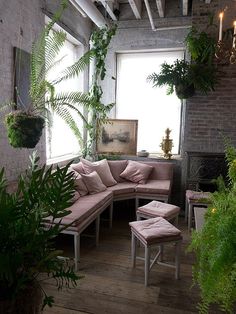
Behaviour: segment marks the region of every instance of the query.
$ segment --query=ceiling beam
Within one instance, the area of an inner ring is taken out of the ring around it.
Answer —
[[[136,18],[137,19],[141,19],[142,5],[142,1],[140,0],[128,0],[134,14]]]
[[[160,17],[164,17],[165,15],[165,0],[156,0],[156,3],[158,11]]]
[[[106,10],[110,17],[111,17],[113,21],[117,21],[117,17],[116,16],[113,12],[114,8],[114,4],[112,0],[111,1],[107,0],[100,0],[100,1]]]
[[[188,0],[182,0],[182,12],[183,16],[187,16],[188,14]]]

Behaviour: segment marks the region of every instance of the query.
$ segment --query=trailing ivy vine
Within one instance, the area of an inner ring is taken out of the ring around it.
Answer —
[[[91,36],[91,45],[94,52],[95,57],[94,62],[94,72],[92,78],[92,85],[90,90],[90,94],[92,101],[93,99],[92,109],[90,112],[90,122],[87,126],[88,131],[89,135],[89,142],[85,154],[89,155],[94,157],[96,153],[95,148],[97,139],[100,133],[101,127],[107,120],[108,114],[114,105],[114,102],[106,105],[102,103],[103,90],[100,84],[104,79],[106,75],[106,71],[105,62],[108,50],[109,45],[112,38],[115,35],[117,26],[114,25],[111,27],[106,26],[100,29],[93,32]]]

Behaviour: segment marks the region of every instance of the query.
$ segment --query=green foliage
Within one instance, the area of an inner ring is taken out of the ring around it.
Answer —
[[[64,286],[75,285],[78,278],[72,269],[64,260],[57,257],[61,252],[55,250],[54,245],[55,238],[63,228],[65,229],[69,226],[61,227],[60,224],[61,219],[71,213],[66,208],[71,205],[71,200],[74,193],[74,182],[73,173],[67,171],[70,164],[62,168],[57,168],[55,172],[51,167],[47,169],[46,166],[39,166],[39,159],[34,155],[31,159],[31,166],[19,179],[16,193],[11,194],[7,192],[7,183],[4,177],[4,168],[0,172],[0,296],[7,300],[15,300],[18,296],[22,294],[27,287],[41,287],[41,282],[39,279],[39,274],[44,273],[50,278],[54,278],[59,289]],[[54,299],[48,295],[42,290],[44,297],[44,305],[52,305]],[[52,224],[45,223],[49,220]]]
[[[188,34],[185,40],[186,45],[191,56],[192,60],[198,64],[206,64],[211,65],[215,56],[216,46],[217,43],[215,38],[211,37],[210,35],[203,31],[199,32],[196,28],[193,27]]]
[[[11,113],[6,116],[6,122],[9,141],[12,146],[16,148],[21,147],[34,148],[38,142],[41,136],[44,125],[44,119],[39,116],[30,115],[23,112],[18,113],[17,111]]]
[[[83,145],[82,136],[78,126],[78,118],[82,116],[83,123],[88,124],[81,109],[85,106],[89,108],[93,103],[90,95],[75,91],[73,92],[64,92],[56,93],[55,89],[58,84],[64,82],[69,79],[78,76],[89,64],[92,59],[95,55],[95,51],[91,50],[87,52],[77,61],[72,65],[62,70],[56,79],[51,80],[47,79],[47,74],[59,63],[63,61],[63,57],[59,60],[56,59],[66,40],[66,33],[62,31],[52,31],[52,27],[60,18],[69,1],[62,0],[61,3],[60,9],[56,12],[51,21],[44,29],[38,40],[34,43],[32,47],[30,69],[31,69],[30,78],[30,88],[29,93],[31,102],[28,104],[22,103],[22,111],[28,115],[41,117],[46,120],[50,127],[52,123],[52,113],[56,113],[58,115],[66,122],[77,138],[80,144]],[[5,110],[7,105],[14,109],[16,108],[16,104],[9,102],[3,106]]]
[[[193,96],[194,89],[206,93],[214,89],[214,86],[216,82],[216,71],[215,67],[210,65],[196,64],[192,64],[184,60],[177,60],[172,64],[168,64],[165,62],[161,65],[161,69],[159,74],[153,73],[148,76],[147,80],[153,84],[153,87],[159,86],[163,86],[168,85],[167,95],[169,95],[176,91],[177,95],[180,99],[189,97]],[[192,86],[193,92],[186,95],[184,94],[182,98],[179,92],[179,86],[183,90],[188,88]]]
[[[116,26],[107,27],[107,26],[93,32],[91,36],[91,42],[95,57],[95,70],[93,74],[92,81],[92,85],[90,91],[90,95],[92,99],[91,104],[91,109],[89,112],[91,117],[90,122],[86,125],[89,135],[90,141],[86,150],[85,155],[87,154],[93,156],[94,152],[95,144],[100,134],[101,127],[107,120],[108,114],[115,104],[113,103],[105,105],[101,102],[103,93],[101,85],[101,81],[104,80],[106,73],[105,63],[106,57],[108,50],[109,45],[112,38],[116,32]]]
[[[192,241],[190,247],[196,254],[197,261],[194,267],[194,281],[200,285],[202,302],[199,306],[200,313],[208,313],[209,305],[213,303],[219,304],[224,312],[233,314],[236,306],[236,216],[236,149],[226,142],[226,159],[228,163],[228,170],[229,184],[227,187],[222,178],[218,178],[218,191],[212,194],[212,205],[209,207],[205,217],[205,222],[202,231],[194,232],[192,236]]]

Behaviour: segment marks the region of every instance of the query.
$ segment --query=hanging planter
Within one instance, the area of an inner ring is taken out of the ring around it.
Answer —
[[[175,90],[176,94],[179,99],[187,99],[191,97],[195,94],[195,89],[193,84],[188,85],[184,84],[179,84],[175,85]]]
[[[34,148],[39,141],[45,124],[45,120],[40,116],[36,116],[20,111],[16,111],[8,114],[5,120],[7,128],[7,133],[9,142],[13,147],[18,148],[20,147],[25,148]]]

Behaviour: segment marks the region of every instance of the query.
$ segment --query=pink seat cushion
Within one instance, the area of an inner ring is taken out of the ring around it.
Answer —
[[[210,198],[211,194],[210,192],[201,192],[189,190],[186,190],[186,197],[188,200],[192,200],[197,202],[198,201],[210,202]]]
[[[170,180],[149,180],[145,183],[147,184],[138,184],[136,188],[136,192],[139,193],[163,194],[168,195],[170,191],[171,184]]]
[[[126,180],[121,177],[120,176],[120,175],[125,169],[128,163],[128,161],[126,160],[108,160],[108,164],[110,168],[112,175],[117,182],[125,182]]]
[[[83,165],[80,161],[79,163],[73,164],[70,165],[70,168],[80,174],[82,173],[85,174],[84,167],[83,169]]]
[[[118,183],[117,185],[110,187],[108,187],[108,190],[113,192],[113,195],[117,195],[133,193],[135,192],[135,188],[137,185],[136,183],[128,182],[124,182],[122,183]]]
[[[150,174],[153,169],[153,167],[146,164],[137,162],[135,161],[129,160],[128,163],[127,168],[126,166],[125,170],[119,175],[123,178],[132,182],[137,183],[145,184]]]
[[[178,215],[180,211],[180,208],[177,206],[161,202],[157,201],[153,201],[149,203],[148,204],[138,208],[137,213],[147,215],[151,217],[160,217],[167,218],[173,217]]]
[[[85,159],[81,158],[81,161],[83,165],[83,168],[86,174],[90,174],[91,172],[96,171],[101,179],[104,185],[108,187],[108,186],[112,186],[116,184],[117,184],[117,182],[113,177],[111,173],[110,168],[106,159],[101,160],[96,162],[91,162]]]
[[[97,173],[98,172],[94,171],[89,174],[81,174],[81,175],[86,186],[88,190],[89,194],[95,194],[106,190],[106,186],[103,183],[101,179]]]
[[[181,239],[181,231],[175,227],[163,218],[161,217],[156,217],[158,218],[153,218],[145,220],[140,221],[130,222],[129,224],[131,227],[132,232],[139,238],[143,240],[147,245],[163,242],[165,242],[177,240]]]

